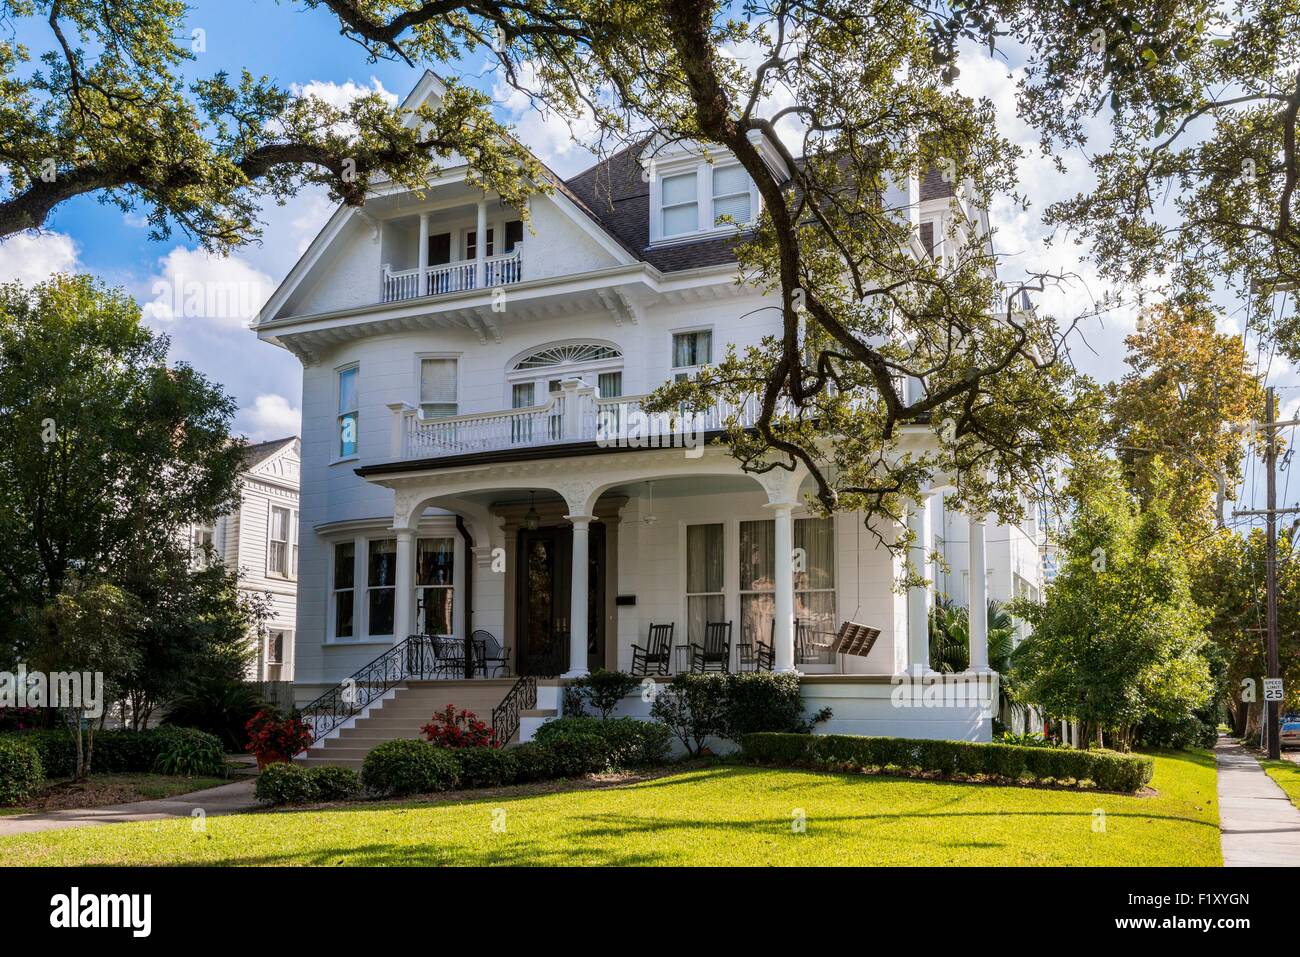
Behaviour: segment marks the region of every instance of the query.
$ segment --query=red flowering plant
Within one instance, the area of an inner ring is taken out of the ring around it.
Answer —
[[[464,709],[457,712],[454,706],[449,704],[443,711],[435,712],[430,722],[421,728],[426,740],[437,746],[446,748],[499,747],[494,729],[478,718],[474,712]]]
[[[286,717],[274,710],[263,709],[258,711],[245,725],[250,739],[245,749],[255,754],[259,769],[273,763],[289,761],[294,755],[307,748],[314,739],[311,726],[296,717]]]

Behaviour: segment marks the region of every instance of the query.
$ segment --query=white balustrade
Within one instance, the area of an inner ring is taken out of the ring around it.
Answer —
[[[394,271],[386,264],[382,271],[382,302],[392,302],[424,296],[439,295],[469,291],[478,288],[476,260],[464,261],[426,267],[422,283],[419,268]],[[486,289],[519,282],[523,279],[522,260],[522,245],[518,245],[511,252],[500,256],[490,257],[485,260]]]

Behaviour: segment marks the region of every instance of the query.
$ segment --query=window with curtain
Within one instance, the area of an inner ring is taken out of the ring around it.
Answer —
[[[521,220],[506,221],[505,228],[505,235],[504,252],[508,253],[513,251],[515,247],[523,242],[523,225]]]
[[[664,177],[661,182],[661,208],[662,212],[661,231],[664,237],[699,231],[697,183],[697,174],[693,170],[688,173]]]
[[[457,393],[457,371],[458,361],[454,358],[423,358],[421,362],[420,391],[420,403],[423,414],[427,417],[450,417],[458,414]]]
[[[686,529],[687,567],[686,599],[687,605],[687,637],[689,642],[703,643],[706,622],[725,620],[724,573],[724,526],[720,524],[688,525]]]
[[[797,562],[794,575],[795,617],[811,619],[816,630],[832,631],[836,628],[835,589],[835,549],[833,524],[830,518],[800,518],[794,520],[794,540]]]
[[[672,334],[672,363],[675,374],[674,378],[679,381],[689,376],[690,371],[711,362],[711,330],[699,330]]]
[[[355,542],[341,542],[334,545],[333,593],[334,609],[334,635],[338,638],[354,637],[354,600]]]
[[[454,540],[448,537],[418,539],[416,553],[416,577],[418,612],[417,631],[422,634],[447,635],[452,632],[454,552]]]
[[[730,217],[729,222],[735,224],[745,224],[750,222],[751,198],[749,188],[749,177],[741,165],[732,165],[723,167],[713,167],[712,174],[713,207],[714,225],[723,225],[723,217]]]
[[[390,636],[394,634],[396,539],[380,539],[368,541],[367,620],[367,633],[371,636]]]
[[[357,455],[358,407],[358,367],[352,367],[338,372],[338,422],[339,438],[338,453],[341,458]]]
[[[600,398],[610,398],[622,396],[622,371],[601,373],[598,376],[598,393]]]
[[[775,611],[774,590],[775,555],[774,524],[773,520],[741,521],[739,527],[739,571],[740,625],[741,641],[769,643],[772,638],[772,626]]]
[[[291,576],[290,559],[291,521],[291,510],[273,505],[270,510],[269,536],[267,563],[267,574],[287,578]]]

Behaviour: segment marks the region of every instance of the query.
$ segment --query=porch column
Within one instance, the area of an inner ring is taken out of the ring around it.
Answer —
[[[775,557],[774,596],[775,613],[774,624],[774,672],[795,673],[794,639],[793,521],[792,517],[793,503],[781,502],[768,504],[774,515],[774,549]]]
[[[398,529],[396,533],[396,547],[394,613],[395,642],[399,642],[415,633],[415,570],[414,566],[415,540],[415,531],[411,529]]]
[[[910,663],[913,669],[925,672],[930,670],[929,657],[929,625],[930,589],[924,585],[908,587],[907,604]],[[908,553],[913,572],[924,576],[927,570],[926,557],[931,543],[930,494],[926,491],[908,512],[907,527],[914,537]]]
[[[969,654],[969,671],[988,672],[987,594],[985,532],[984,515],[969,517],[969,585],[968,604],[970,649]]]
[[[427,274],[429,263],[429,215],[426,211],[419,214],[419,259],[418,290],[417,295],[423,296],[429,293]]]
[[[566,515],[573,526],[570,613],[570,643],[569,668],[563,677],[580,677],[589,673],[587,668],[588,642],[588,578],[589,526],[592,516],[586,515]]]
[[[486,287],[486,262],[487,234],[487,202],[484,200],[477,203],[476,246],[476,264],[475,268],[476,288],[482,289]]]

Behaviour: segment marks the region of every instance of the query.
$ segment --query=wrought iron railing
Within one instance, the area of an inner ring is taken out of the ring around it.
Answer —
[[[318,741],[361,712],[401,682],[411,679],[426,679],[440,676],[439,669],[446,666],[438,657],[434,637],[414,634],[391,648],[300,710],[302,719],[312,727],[313,741]]]
[[[495,741],[502,747],[508,744],[519,729],[521,712],[537,707],[537,677],[530,675],[524,675],[519,677],[500,704],[493,709],[491,717]]]

